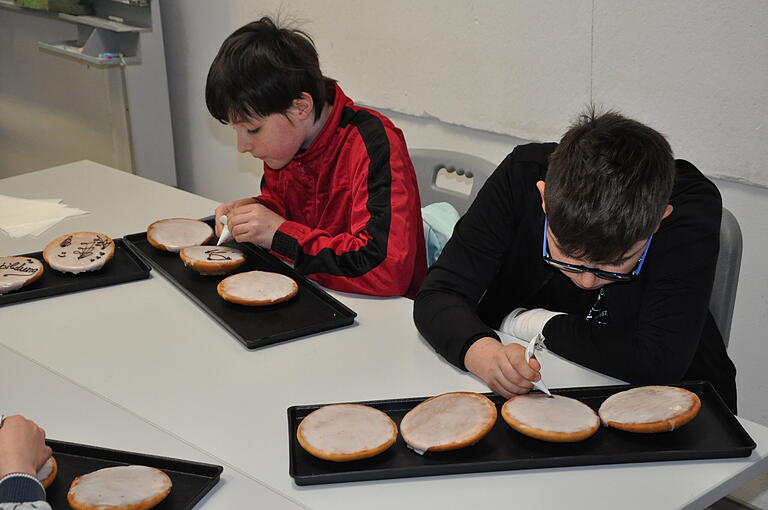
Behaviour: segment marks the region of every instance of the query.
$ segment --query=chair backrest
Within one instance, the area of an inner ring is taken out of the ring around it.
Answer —
[[[723,207],[722,214],[718,259],[716,266],[715,276],[710,303],[710,310],[724,340],[726,347],[728,347],[742,255],[743,243],[741,229],[735,216],[727,209]]]
[[[484,159],[469,154],[446,150],[426,149],[410,149],[409,153],[416,172],[422,206],[437,202],[447,202],[454,206],[460,215],[464,214],[467,210],[487,179],[495,169],[495,165]],[[441,186],[437,182],[438,174],[443,168],[450,174],[456,175],[471,182],[471,190],[468,194]]]

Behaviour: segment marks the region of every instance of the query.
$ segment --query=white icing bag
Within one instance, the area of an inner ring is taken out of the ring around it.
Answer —
[[[543,349],[542,345],[544,341],[544,336],[539,332],[533,340],[528,343],[528,347],[526,348],[525,357],[527,363],[534,355],[534,351],[537,349]],[[541,391],[551,397],[553,396],[541,379],[539,381],[533,382],[533,386],[537,389]]]
[[[223,225],[222,233],[216,245],[219,246],[225,242],[232,238],[231,234],[228,228],[228,219],[226,215],[221,215],[219,220]]]

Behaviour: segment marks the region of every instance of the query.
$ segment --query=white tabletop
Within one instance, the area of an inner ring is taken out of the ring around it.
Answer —
[[[48,438],[103,447],[219,465],[225,464],[220,481],[198,504],[201,509],[243,508],[243,502],[261,502],[263,508],[297,510],[305,507],[293,502],[243,473],[228,466],[220,459],[211,456],[141,418],[96,395],[75,383],[60,376],[4,346],[0,346],[0,411],[6,415],[21,414],[44,426]]]
[[[601,507],[632,508],[702,508],[768,468],[768,428],[741,419],[758,446],[750,458],[738,459],[651,463],[502,472],[298,487],[288,475],[288,434],[286,409],[292,405],[424,396],[459,390],[487,391],[483,384],[440,359],[418,334],[412,322],[412,302],[403,298],[368,298],[337,293],[333,294],[359,314],[353,326],[249,351],[155,271],[151,279],[62,296],[0,307],[0,323],[6,333],[0,339],[3,344],[247,474],[286,497],[314,509],[404,508],[447,508],[476,506],[481,494],[484,507],[514,503],[531,508],[594,507],[597,497]],[[90,215],[70,218],[37,238],[10,239],[0,234],[0,256],[40,250],[48,240],[65,233],[80,230],[100,231],[116,237],[145,230],[150,222],[165,217],[202,217],[212,214],[215,202],[89,162],[81,162],[1,180],[0,194],[31,198],[64,198],[69,205],[94,212]],[[543,373],[549,388],[611,384],[617,381],[546,353],[540,354]]]

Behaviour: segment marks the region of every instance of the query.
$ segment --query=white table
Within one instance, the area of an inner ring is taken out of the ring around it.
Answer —
[[[487,473],[301,487],[295,485],[288,473],[286,409],[292,405],[432,395],[455,390],[488,391],[479,381],[439,359],[411,323],[412,302],[403,298],[381,299],[334,293],[359,315],[354,326],[249,351],[154,270],[152,279],[0,308],[0,324],[6,325],[0,343],[33,360],[256,479],[290,499],[314,509],[404,508],[473,508],[482,494],[483,507],[519,505],[530,508],[585,507],[642,508],[703,508],[768,468],[768,428],[744,420],[740,421],[759,445],[750,457],[741,459],[648,463]],[[203,217],[211,214],[217,203],[90,162],[81,162],[1,180],[0,193],[27,198],[60,197],[72,206],[92,211],[91,215],[68,219],[43,235],[44,239],[0,239],[0,255],[39,251],[47,240],[71,231],[95,229],[116,237],[145,230],[149,223],[163,217]],[[617,381],[546,353],[539,356],[550,388],[610,384]]]
[[[121,449],[211,464],[226,464],[220,459],[213,457],[128,411],[96,395],[72,381],[58,375],[4,346],[0,346],[0,409],[6,414],[22,414],[42,425],[46,431],[46,437],[108,448]],[[220,481],[198,504],[202,508],[244,508],[243,503],[258,501],[265,508],[285,510],[297,510],[304,507],[288,499],[236,469],[225,465]]]

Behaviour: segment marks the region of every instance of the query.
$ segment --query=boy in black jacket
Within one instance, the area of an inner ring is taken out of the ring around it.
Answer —
[[[502,397],[526,392],[540,376],[537,360],[524,361],[524,348],[516,344],[502,345],[492,327],[529,342],[541,332],[549,349],[573,361],[606,374],[638,384],[660,384],[699,379],[710,380],[732,410],[736,410],[735,370],[708,308],[718,252],[722,205],[718,189],[689,162],[675,159],[665,138],[653,129],[614,112],[598,115],[591,111],[581,116],[558,143],[520,145],[498,167],[458,225],[438,261],[431,267],[414,304],[414,318],[419,331],[448,361],[479,376]]]

